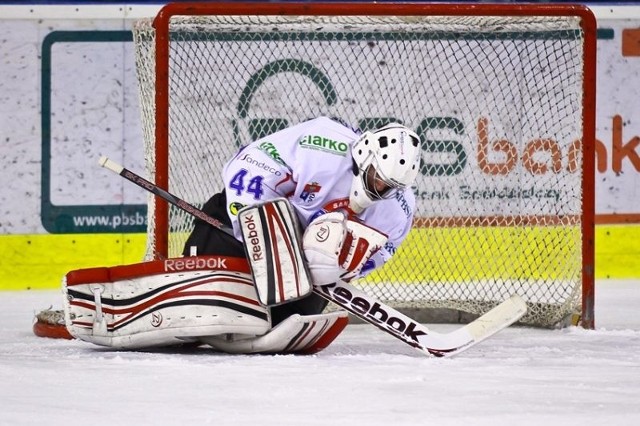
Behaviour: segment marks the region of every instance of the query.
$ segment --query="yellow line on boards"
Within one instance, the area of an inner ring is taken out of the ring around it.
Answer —
[[[121,265],[140,262],[143,260],[146,243],[146,234],[40,234],[36,235],[0,235],[0,290],[54,289],[60,287],[63,276],[71,270],[91,267]]]
[[[67,272],[76,269],[137,263],[143,260],[146,242],[146,234],[44,234],[40,235],[0,235],[0,290],[54,289],[60,287],[61,279]],[[596,225],[596,279],[610,278],[619,279],[640,278],[640,225]]]

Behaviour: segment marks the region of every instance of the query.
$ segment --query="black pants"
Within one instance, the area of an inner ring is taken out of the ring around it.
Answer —
[[[194,229],[186,241],[183,251],[183,256],[189,256],[191,246],[196,246],[198,255],[216,255],[246,258],[244,245],[233,237],[223,232],[200,219],[194,218]],[[274,326],[293,314],[312,315],[321,313],[327,305],[328,301],[315,294],[311,294],[302,299],[277,306],[271,308],[272,323]],[[226,211],[226,195],[224,191],[210,198],[201,209],[210,216],[230,226],[231,222]]]

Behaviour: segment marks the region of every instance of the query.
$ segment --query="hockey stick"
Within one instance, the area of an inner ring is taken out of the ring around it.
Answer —
[[[99,163],[102,167],[106,168],[118,174],[133,183],[176,206],[188,213],[206,222],[228,234],[233,236],[233,232],[229,226],[210,216],[194,206],[175,196],[164,190],[153,183],[136,174],[111,160],[105,156],[101,156]]]
[[[424,353],[438,357],[450,356],[460,353],[512,324],[522,317],[528,308],[520,296],[514,295],[472,322],[450,333],[445,334],[433,332],[400,312],[345,282],[338,282],[333,284],[314,286],[314,293],[341,307],[357,317],[377,327],[409,345]],[[221,222],[211,217],[196,207],[160,188],[158,186],[103,156],[100,160],[100,165],[112,171],[190,214],[201,219],[229,235],[233,235],[232,229]]]

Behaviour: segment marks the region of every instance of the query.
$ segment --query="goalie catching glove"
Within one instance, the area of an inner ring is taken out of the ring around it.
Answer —
[[[308,225],[303,237],[303,247],[312,279],[315,285],[320,285],[332,283],[342,280],[347,282],[360,275],[365,263],[386,243],[388,236],[364,224],[348,219],[341,212],[331,212],[317,218]]]

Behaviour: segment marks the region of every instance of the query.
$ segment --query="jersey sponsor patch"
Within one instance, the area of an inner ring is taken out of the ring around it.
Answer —
[[[397,246],[391,242],[387,241],[384,246],[385,250],[388,252],[392,255],[394,255],[395,254],[397,250]]]
[[[252,157],[251,157],[250,153],[246,153],[239,157],[238,156],[238,161],[242,161],[250,164],[258,168],[266,171],[277,176],[282,176],[282,172],[276,168],[267,163],[268,162],[258,160]]]
[[[402,191],[398,191],[395,195],[395,198],[398,202],[401,208],[405,214],[407,218],[412,217],[413,213],[411,208],[406,200]]]
[[[291,169],[282,158],[276,147],[270,142],[266,141],[259,143],[258,148],[279,164],[289,169]]]
[[[310,218],[310,222],[322,215],[330,212],[342,210],[346,212],[349,217],[356,216],[353,212],[349,207],[349,198],[347,197],[345,198],[335,199],[328,202],[324,204],[322,208],[314,213]]]
[[[319,135],[306,135],[299,142],[300,147],[302,148],[318,150],[332,154],[339,155],[344,157],[347,153],[350,146],[345,142],[336,141]]]

